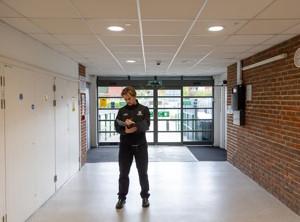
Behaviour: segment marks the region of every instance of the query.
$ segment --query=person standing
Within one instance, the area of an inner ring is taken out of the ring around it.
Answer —
[[[127,105],[119,109],[115,122],[115,129],[120,135],[120,141],[118,161],[119,161],[119,184],[118,201],[116,205],[116,209],[122,209],[126,201],[126,195],[128,194],[129,184],[129,174],[134,156],[138,172],[141,189],[140,195],[142,199],[142,207],[146,208],[150,206],[149,200],[148,199],[150,195],[149,193],[148,168],[148,145],[146,139],[146,131],[149,130],[150,122],[150,113],[148,107],[141,105],[136,98],[136,92],[134,88],[129,86],[122,89],[121,95],[127,103]]]

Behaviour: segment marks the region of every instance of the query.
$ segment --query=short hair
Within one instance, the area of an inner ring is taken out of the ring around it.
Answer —
[[[136,96],[136,92],[134,87],[129,86],[127,87],[126,87],[122,90],[121,95],[122,97],[127,94],[129,94],[131,96],[135,97]]]

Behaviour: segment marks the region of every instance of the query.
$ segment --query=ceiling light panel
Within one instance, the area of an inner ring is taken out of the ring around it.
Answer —
[[[194,27],[191,32],[191,35],[228,35],[233,34],[238,31],[241,27],[247,23],[247,20],[224,20],[220,21],[216,20],[217,21],[198,21],[196,22]],[[208,28],[214,26],[223,26],[224,28],[222,31],[218,32],[212,32],[208,30]]]
[[[114,19],[138,19],[136,0],[103,0],[99,1],[95,0],[73,0],[74,4],[85,18]]]
[[[4,0],[2,1],[6,3],[17,10],[19,12],[26,17],[31,18],[80,18],[74,10],[70,1],[54,0],[48,1],[42,0],[44,1],[38,0]]]
[[[152,19],[157,19],[161,20],[165,19],[184,20],[193,20],[197,14],[200,8],[203,3],[203,0],[190,0],[186,1],[178,0],[149,0],[151,1],[140,0],[142,18],[143,20]]]
[[[208,31],[214,32],[218,32],[223,30],[225,28],[223,26],[219,25],[215,26],[212,26],[208,28]]]
[[[228,0],[224,1],[220,0],[209,0],[206,6],[200,16],[199,19],[212,19],[214,20],[219,19],[223,20],[228,19],[249,19],[253,18],[256,14],[270,4],[273,0],[253,0],[249,1],[233,0]]]
[[[111,25],[113,26],[109,26],[108,25],[107,30],[114,32],[120,32],[124,31],[124,28],[121,26]]]
[[[111,36],[118,35],[116,36],[127,35],[136,35],[136,36],[140,34],[138,21],[137,20],[133,21],[130,21],[130,25],[131,24],[130,26],[125,26],[125,24],[129,22],[128,20],[110,20],[92,19],[88,19],[87,21],[88,23],[97,34],[102,35],[107,35]],[[119,26],[124,27],[124,31],[120,32],[114,32],[107,30],[108,25],[109,26]]]

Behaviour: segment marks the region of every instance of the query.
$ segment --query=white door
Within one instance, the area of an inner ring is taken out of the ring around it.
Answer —
[[[56,189],[59,189],[70,177],[70,170],[69,172],[70,166],[69,152],[68,143],[68,134],[69,108],[70,104],[68,97],[68,81],[66,80],[57,78],[55,81],[56,89],[55,93],[56,105],[55,109],[56,137],[56,174],[57,176]]]
[[[35,160],[36,178],[36,195],[38,207],[42,205],[55,191],[55,184],[54,180],[55,172],[55,124],[53,100],[54,100],[54,90],[53,92],[54,79],[53,77],[41,74],[36,74],[34,84],[34,92],[35,114],[36,112],[35,119],[36,128],[35,135],[35,150],[36,156]]]
[[[35,168],[35,144],[36,142],[34,136],[35,126],[34,119],[35,113],[34,92],[34,73],[30,71],[16,67],[4,65],[4,73],[6,82],[5,89],[6,106],[5,113],[5,137],[6,159],[6,204],[7,202],[6,211],[10,221],[24,221],[33,213],[36,208],[35,195],[36,197],[35,186],[35,178],[34,174]]]
[[[79,87],[78,82],[69,81],[68,94],[68,113],[69,119],[68,123],[69,141],[70,165],[70,176],[71,176],[78,171],[80,166],[79,155],[79,118],[78,91]]]
[[[3,103],[0,109],[0,215],[1,219],[2,217],[5,213],[5,159],[4,140],[4,108]],[[2,85],[0,85],[0,100],[3,99],[4,99],[2,95],[4,95],[4,86]],[[3,77],[3,65],[4,64],[0,63],[0,77]]]

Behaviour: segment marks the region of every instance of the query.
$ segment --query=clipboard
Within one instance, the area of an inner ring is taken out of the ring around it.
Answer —
[[[116,119],[117,122],[119,126],[125,127],[126,126],[125,122],[118,119]]]

